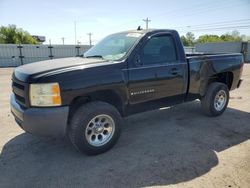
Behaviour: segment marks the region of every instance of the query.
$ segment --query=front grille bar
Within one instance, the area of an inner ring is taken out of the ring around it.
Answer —
[[[20,81],[16,79],[14,75],[13,74],[12,81],[12,90],[15,96],[17,103],[21,105],[22,107],[27,108],[29,104],[28,103],[28,95],[27,97],[28,89],[28,84]]]

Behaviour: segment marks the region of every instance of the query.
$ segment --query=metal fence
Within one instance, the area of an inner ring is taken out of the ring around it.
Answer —
[[[186,46],[184,47],[185,53],[195,53],[196,51],[195,47],[188,47]]]
[[[80,56],[78,55],[80,55],[90,48],[92,46],[86,45],[81,45],[77,46],[73,45],[27,45],[5,44],[0,44],[0,67],[14,67],[30,63],[39,61],[59,58]],[[185,47],[185,51],[188,53],[192,53],[196,51],[194,47]]]
[[[195,48],[197,52],[212,53],[242,53],[244,57],[244,61],[248,63],[250,62],[250,43],[244,42],[216,42],[212,43],[208,43],[198,44],[195,46]]]
[[[29,63],[45,60],[60,58],[69,57],[79,56],[80,55],[90,48],[92,46],[86,45],[76,45],[78,46],[72,45],[26,45],[6,44],[0,44],[0,67],[14,67]]]
[[[92,46],[86,45],[81,45],[77,46],[73,45],[27,45],[5,44],[0,44],[0,67],[14,67],[29,63],[45,60],[60,58],[69,57],[76,57],[80,55],[90,48]],[[212,43],[198,44],[194,47],[184,47],[186,53],[202,52],[209,53],[234,53],[236,52],[243,53],[246,62],[250,62],[250,43],[234,42],[224,42],[222,43]]]

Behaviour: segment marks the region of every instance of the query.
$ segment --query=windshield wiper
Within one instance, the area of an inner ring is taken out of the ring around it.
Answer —
[[[84,56],[87,58],[100,58],[104,59],[102,55],[94,55],[90,56]]]

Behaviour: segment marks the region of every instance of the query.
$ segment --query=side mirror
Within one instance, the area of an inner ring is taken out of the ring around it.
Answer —
[[[140,65],[140,66],[144,64],[141,62],[141,60],[140,55],[136,55],[135,58],[135,63],[136,65]]]

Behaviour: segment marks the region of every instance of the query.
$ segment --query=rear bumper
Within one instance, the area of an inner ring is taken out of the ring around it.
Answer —
[[[11,107],[11,111],[14,116],[16,121],[23,130],[32,134],[40,136],[42,136],[63,137],[66,133],[67,122],[69,110],[68,106],[61,107],[43,108],[34,108],[24,109],[16,102],[15,97],[12,93],[10,101]]]

